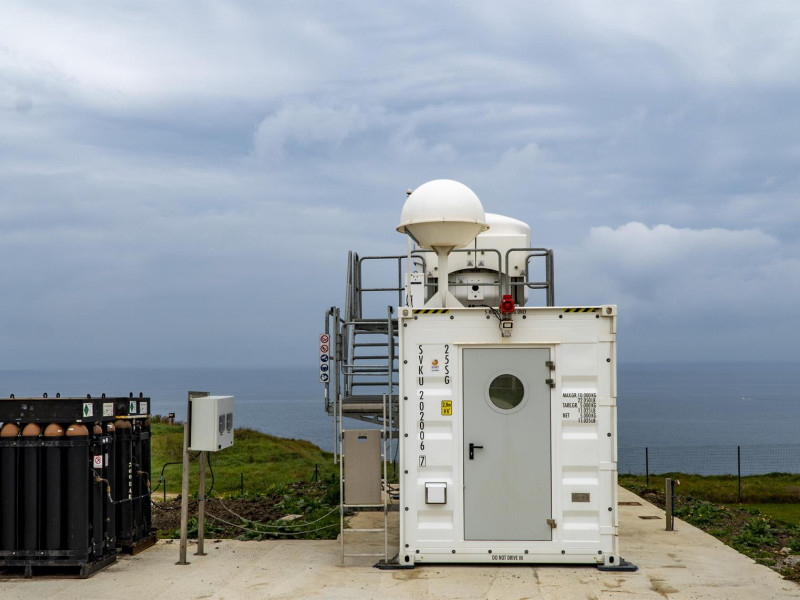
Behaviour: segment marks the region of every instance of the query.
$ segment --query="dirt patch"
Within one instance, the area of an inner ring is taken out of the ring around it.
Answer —
[[[338,536],[338,498],[333,495],[329,486],[321,482],[299,482],[282,486],[272,492],[257,496],[220,498],[212,497],[207,499],[205,504],[206,522],[206,538],[262,539],[272,537],[285,537],[299,539]],[[181,497],[153,504],[153,526],[158,531],[159,537],[178,537],[181,519]],[[189,537],[197,537],[198,499],[189,498]],[[310,530],[325,526],[319,532]],[[320,521],[310,525],[315,519]],[[335,533],[333,525],[337,525]]]

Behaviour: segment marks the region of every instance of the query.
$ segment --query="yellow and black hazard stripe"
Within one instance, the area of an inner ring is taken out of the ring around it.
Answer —
[[[414,315],[423,314],[448,314],[450,309],[414,309],[413,312]]]
[[[564,311],[566,313],[592,313],[600,311],[600,307],[578,307],[576,308],[565,308]]]

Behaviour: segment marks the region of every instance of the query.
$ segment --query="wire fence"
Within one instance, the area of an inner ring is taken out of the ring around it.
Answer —
[[[736,475],[740,477],[773,473],[785,473],[796,474],[800,473],[800,444],[723,445],[687,446],[636,446],[618,447],[618,472],[622,474],[643,475],[648,476],[653,474],[678,473],[701,475]]]

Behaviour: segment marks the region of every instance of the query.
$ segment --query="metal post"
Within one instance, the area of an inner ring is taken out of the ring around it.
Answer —
[[[181,508],[181,519],[179,553],[179,561],[175,564],[182,565],[189,564],[186,559],[188,540],[188,507],[189,485],[189,448],[191,440],[191,417],[192,413],[191,409],[192,399],[198,397],[209,396],[209,392],[194,392],[190,391],[187,395],[187,407],[186,420],[184,424],[183,456],[182,467]]]
[[[392,443],[394,422],[393,417],[393,406],[392,402],[393,392],[393,385],[394,347],[394,333],[392,319],[393,310],[391,306],[387,306],[387,345],[388,367],[388,412],[384,417],[384,422],[389,419],[388,433],[389,453],[391,453],[391,447]],[[386,492],[388,495],[388,474],[387,479]]]
[[[672,484],[672,479],[666,477],[665,482],[665,501],[666,523],[666,531],[674,531],[673,503],[673,498],[672,493],[673,489]]]
[[[340,540],[341,560],[341,564],[345,565],[344,546],[344,504],[343,467],[344,453],[345,449],[343,445],[340,445],[339,462],[339,475],[340,483],[339,481],[340,501],[339,505],[340,521],[340,532],[339,536]],[[344,433],[340,430],[339,434],[340,436]]]
[[[240,480],[241,494],[243,497],[244,493],[244,485],[243,472],[241,472],[240,475]]]
[[[383,505],[384,523],[384,563],[388,563],[389,559],[388,552],[388,496],[389,492],[388,485],[388,470],[387,455],[389,451],[387,448],[387,398],[384,394],[383,401],[383,430],[382,434],[383,438],[382,442],[383,444]],[[391,399],[391,387],[389,397]]]
[[[198,525],[197,548],[195,555],[201,556],[205,556],[204,547],[204,535],[205,513],[205,477],[207,457],[207,453],[203,450],[200,454],[200,461],[198,487]]]
[[[646,486],[649,487],[649,451],[648,447],[645,447],[645,451],[646,471]]]
[[[333,314],[333,326],[330,341],[330,346],[333,350],[330,371],[333,375],[334,429],[334,464],[336,464],[340,458],[341,452],[341,442],[340,391],[341,387],[340,374],[341,365],[342,345],[340,329],[340,310],[334,307]]]
[[[741,477],[741,450],[740,446],[737,446],[737,466],[738,488],[738,501],[741,505],[742,500]]]
[[[163,480],[163,487],[164,485],[163,494],[163,499],[165,503],[167,499],[167,481],[165,477]]]
[[[179,556],[179,560],[177,564],[182,565],[189,564],[186,559],[188,530],[188,506],[189,484],[189,456],[190,432],[192,391],[187,394],[187,415],[184,425],[182,469],[181,506],[181,518]]]

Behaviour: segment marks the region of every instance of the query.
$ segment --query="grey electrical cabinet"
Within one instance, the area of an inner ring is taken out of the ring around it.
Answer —
[[[196,451],[217,451],[233,445],[234,429],[233,421],[234,407],[234,396],[205,396],[191,399],[190,437],[189,450]]]
[[[344,435],[344,504],[349,505],[376,505],[382,503],[381,490],[381,469],[380,454],[381,430],[345,430]]]

